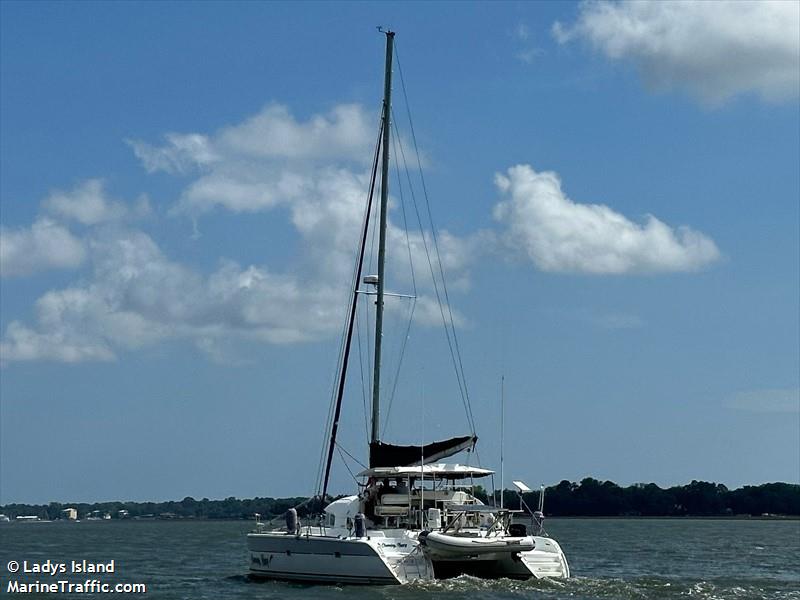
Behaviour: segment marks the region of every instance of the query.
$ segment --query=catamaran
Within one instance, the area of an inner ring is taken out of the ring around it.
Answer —
[[[294,507],[287,512],[284,526],[274,530],[257,519],[255,530],[246,536],[252,577],[305,582],[371,584],[399,584],[465,574],[491,578],[570,577],[566,557],[557,542],[544,533],[541,502],[538,511],[529,511],[531,531],[520,520],[524,512],[486,505],[475,495],[475,481],[495,475],[493,471],[472,465],[444,463],[440,461],[463,451],[474,451],[477,440],[474,429],[470,434],[419,445],[396,445],[380,440],[381,372],[385,286],[390,135],[392,127],[392,70],[395,32],[379,29],[386,37],[385,73],[381,123],[373,161],[367,202],[353,279],[352,292],[340,356],[340,367],[336,384],[319,498],[326,501],[335,449],[359,298],[374,298],[375,305],[371,419],[368,467],[357,473],[363,482],[358,493],[331,501],[316,522],[302,524]],[[378,217],[377,275],[362,276],[378,168],[380,165],[380,195]],[[515,482],[520,492],[531,491],[520,482]]]

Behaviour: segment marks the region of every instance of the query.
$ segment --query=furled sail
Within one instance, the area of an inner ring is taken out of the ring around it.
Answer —
[[[370,444],[370,457],[369,464],[370,468],[385,467],[408,466],[419,465],[424,457],[424,464],[432,463],[453,455],[463,450],[474,446],[477,441],[477,436],[462,436],[430,443],[423,446],[415,445],[398,445],[376,442]]]

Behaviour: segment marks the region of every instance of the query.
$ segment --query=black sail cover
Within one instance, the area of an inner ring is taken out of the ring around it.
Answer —
[[[370,468],[387,467],[399,467],[419,465],[424,457],[424,464],[429,464],[448,457],[473,446],[477,441],[477,436],[461,436],[441,441],[433,442],[423,446],[415,445],[398,445],[375,442],[370,444],[370,457],[369,464]]]

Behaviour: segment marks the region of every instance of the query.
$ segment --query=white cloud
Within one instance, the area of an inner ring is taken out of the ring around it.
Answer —
[[[581,3],[577,22],[569,27],[556,22],[552,31],[561,44],[577,38],[586,40],[610,59],[632,61],[650,86],[658,90],[685,89],[705,103],[718,104],[739,93],[754,92],[770,102],[797,98],[800,88],[800,2],[788,0],[741,0],[652,2],[632,0],[613,2],[603,1]]]
[[[520,249],[543,271],[601,274],[645,273],[696,270],[718,259],[720,254],[714,242],[706,236],[687,227],[671,228],[653,216],[648,216],[644,224],[635,223],[604,205],[575,203],[563,193],[558,175],[552,172],[537,172],[529,165],[518,165],[496,176],[496,185],[506,198],[495,206],[494,217],[507,227],[506,240],[511,247]]]
[[[313,115],[304,121],[297,120],[286,107],[272,103],[254,116],[209,136],[195,133],[185,137],[203,140],[204,153],[215,156],[214,161],[193,162],[198,175],[187,184],[171,213],[189,215],[196,218],[215,209],[222,209],[237,213],[265,212],[280,207],[288,212],[292,224],[302,239],[304,276],[317,285],[339,286],[350,278],[356,243],[362,222],[368,185],[368,160],[374,151],[376,119],[359,105],[338,105],[323,115]],[[468,283],[467,270],[474,257],[476,244],[469,238],[462,239],[441,230],[439,238],[443,264],[453,287],[463,289]],[[395,225],[392,218],[399,211],[393,210],[388,224],[389,266],[393,280],[400,285],[410,284],[405,232]],[[431,281],[421,235],[418,231],[409,233],[412,254],[420,281]],[[153,150],[171,156],[180,151],[176,144],[169,143],[162,148]],[[410,288],[395,291],[409,292]]]
[[[96,225],[100,223],[119,220],[132,216],[143,216],[149,212],[149,205],[146,197],[141,197],[136,206],[131,209],[121,201],[112,199],[108,197],[104,188],[104,183],[98,179],[90,179],[79,184],[70,191],[53,191],[43,203],[44,209],[52,215],[56,217],[72,220],[85,225]]]
[[[354,178],[353,166],[360,175],[371,157],[375,134],[376,120],[359,105],[337,105],[325,115],[313,115],[305,121],[298,121],[284,105],[271,104],[255,115],[238,124],[224,128],[211,136],[198,133],[185,134],[169,133],[163,146],[154,146],[139,140],[128,141],[136,155],[149,172],[160,170],[175,174],[199,173],[185,189],[171,213],[196,216],[220,207],[237,213],[258,212],[281,206],[318,202],[330,194],[324,187],[332,179],[342,180],[342,173]],[[359,175],[361,203],[366,189],[363,178]]]
[[[340,330],[368,189],[368,159],[372,150],[374,123],[359,106],[337,106],[326,115],[297,122],[285,108],[274,104],[252,118],[214,134],[171,134],[160,149],[138,142],[130,142],[146,169],[191,176],[171,214],[187,214],[195,219],[216,208],[238,213],[268,211],[280,206],[301,239],[302,254],[294,260],[291,272],[280,273],[266,266],[242,266],[227,260],[208,276],[168,259],[151,239],[141,231],[121,229],[119,225],[96,229],[91,235],[92,277],[86,285],[75,289],[57,291],[40,300],[36,327],[25,330],[33,338],[47,327],[69,339],[70,332],[81,331],[87,347],[100,346],[111,349],[136,347],[163,339],[188,339],[213,359],[225,361],[230,353],[230,340],[247,339],[279,344],[319,339]],[[439,235],[442,262],[454,288],[466,287],[475,244],[442,231]],[[440,323],[441,317],[435,309],[422,234],[411,232],[408,237],[417,270],[418,298],[417,322],[426,324]],[[392,291],[411,293],[405,232],[395,225],[390,214],[388,227],[389,275]],[[387,301],[389,312],[403,311],[402,303]],[[23,354],[7,349],[6,361]],[[72,308],[57,311],[47,308],[54,305]],[[76,302],[85,296],[96,302]],[[430,233],[424,237],[432,251]],[[455,312],[457,324],[465,320]]]
[[[49,210],[85,223],[107,221],[86,230],[92,272],[82,284],[49,292],[37,301],[36,322],[28,326],[16,323],[6,331],[3,343],[3,360],[109,360],[121,349],[137,348],[172,338],[189,341],[215,361],[236,362],[235,341],[252,340],[276,344],[300,342],[327,337],[340,330],[365,206],[374,123],[359,106],[344,105],[300,123],[284,108],[274,105],[240,124],[228,127],[215,134],[170,134],[162,148],[138,142],[129,142],[147,170],[191,176],[171,212],[197,218],[216,208],[242,214],[281,207],[300,238],[302,251],[289,271],[225,260],[209,274],[169,259],[147,234],[110,218],[112,205],[121,216],[127,209],[107,200],[98,181],[46,201]],[[418,295],[417,321],[426,324],[442,320],[435,309],[421,232],[409,234],[417,271]],[[474,244],[442,231],[439,240],[444,268],[455,277],[455,287],[465,287]],[[405,233],[394,224],[390,214],[388,230],[390,261],[388,265],[393,291],[410,293]],[[54,339],[70,351],[58,355],[47,347]],[[400,303],[388,301],[389,312],[401,313]],[[85,197],[103,198],[103,202],[86,202]],[[456,312],[455,321],[464,321]]]
[[[370,148],[374,141],[376,123],[374,118],[366,113],[361,106],[352,104],[337,105],[325,115],[314,115],[304,122],[297,121],[286,106],[272,103],[255,115],[236,125],[224,128],[212,136],[196,133],[185,134],[171,133],[165,135],[165,145],[155,146],[140,140],[127,140],[148,172],[162,171],[174,174],[186,174],[200,168],[222,177],[231,170],[240,174],[245,170],[251,171],[275,160],[282,168],[291,163],[304,163],[315,161],[338,163],[343,161],[366,162],[370,157]]]
[[[800,388],[792,389],[768,389],[747,391],[738,393],[725,404],[730,408],[749,412],[764,413],[800,413]]]
[[[71,269],[82,265],[87,255],[85,240],[76,236],[64,225],[64,221],[70,221],[91,228],[107,223],[119,222],[143,217],[151,213],[148,198],[143,194],[133,205],[108,197],[102,180],[90,179],[78,184],[71,190],[54,190],[40,205],[45,216],[41,216],[28,228],[10,228],[0,225],[0,273],[3,277],[29,275],[46,269]]]
[[[206,136],[198,134],[186,134],[169,133],[164,136],[167,143],[161,147],[156,147],[139,140],[126,140],[133,149],[134,153],[142,162],[148,172],[164,171],[168,173],[185,173],[199,166],[211,164],[218,158],[210,146],[209,140]]]
[[[70,335],[63,331],[56,331],[38,332],[30,329],[15,320],[8,325],[4,338],[0,343],[0,363],[4,364],[9,361],[31,361],[50,360],[59,362],[74,363],[86,361],[108,361],[114,358],[113,352],[101,341],[74,334]]]
[[[138,348],[169,339],[187,339],[208,353],[226,339],[247,339],[279,344],[317,339],[338,330],[343,304],[330,302],[340,291],[325,284],[307,287],[295,276],[273,274],[263,267],[251,266],[244,268],[229,260],[207,277],[167,258],[153,240],[141,231],[112,228],[98,233],[90,242],[93,276],[84,284],[46,293],[36,303],[37,324],[31,328],[15,321],[8,326],[0,350],[3,362],[31,360],[53,360],[67,362],[114,359],[118,349]]]
[[[86,225],[84,240],[68,237],[77,246],[70,261],[64,251],[43,253],[76,265],[88,254],[92,270],[80,283],[44,294],[36,303],[36,322],[28,325],[15,321],[6,330],[2,344],[2,361],[31,360],[112,360],[118,352],[174,339],[188,341],[217,361],[236,355],[235,342],[244,340],[280,344],[322,339],[340,330],[368,188],[368,166],[358,159],[371,151],[365,128],[369,120],[359,107],[345,106],[298,123],[285,108],[273,106],[254,117],[211,136],[200,134],[171,134],[162,149],[131,143],[147,169],[191,176],[172,210],[196,218],[216,208],[242,213],[282,208],[300,239],[301,254],[293,259],[291,270],[222,260],[214,270],[202,270],[171,260],[151,237],[129,223],[138,210],[106,196],[101,181],[92,179],[69,192],[55,192],[42,204],[49,213]],[[497,180],[507,198],[496,207],[495,216],[507,226],[507,233],[542,269],[599,273],[641,272],[696,269],[719,256],[712,241],[686,228],[674,231],[652,217],[641,227],[603,206],[576,205],[562,194],[556,175],[515,166]],[[406,233],[394,223],[400,211],[395,208],[389,214],[387,281],[392,292],[412,292],[407,260],[410,251],[416,269],[417,299],[416,321],[422,324],[441,323],[425,249],[433,253],[431,231]],[[499,237],[486,232],[460,237],[443,230],[437,235],[442,263],[452,291],[467,288],[471,263]],[[26,272],[34,267],[20,266],[23,253],[29,261],[37,252],[19,250],[21,234],[4,241],[4,255],[13,255],[14,272]],[[50,220],[40,220],[36,226],[71,236],[68,231]],[[406,304],[389,300],[388,311],[401,315]],[[454,309],[455,324],[463,325],[467,319]],[[39,236],[51,243],[56,236]]]
[[[0,273],[3,277],[29,275],[42,270],[76,268],[82,264],[86,255],[84,244],[65,227],[48,218],[39,218],[30,228],[12,229],[0,226]]]
[[[223,129],[218,136],[218,144],[228,152],[244,156],[264,158],[309,159],[319,159],[335,162],[345,159],[366,163],[371,157],[369,150],[375,140],[377,120],[366,113],[360,105],[350,104],[336,105],[327,115],[315,115],[305,122],[298,122],[285,106],[273,104],[266,107],[258,114],[239,125]]]

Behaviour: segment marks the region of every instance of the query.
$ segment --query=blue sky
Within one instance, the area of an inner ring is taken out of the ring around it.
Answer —
[[[533,485],[583,477],[672,485],[701,479],[736,485],[800,480],[800,233],[799,4],[790,2],[614,3],[20,3],[0,2],[0,268],[0,502],[298,495],[312,493],[382,92],[383,40],[375,25],[393,27],[442,250],[484,466],[497,466],[500,377],[505,375],[507,474]],[[467,426],[421,251],[421,233],[411,230],[419,299],[386,432],[387,439],[409,443],[466,432]],[[410,291],[400,208],[412,207],[393,182],[389,289]],[[358,364],[349,379],[341,444],[363,460],[366,439]],[[391,386],[407,304],[390,309],[387,347]],[[398,127],[408,157],[412,151],[404,104],[397,103]],[[333,491],[351,489],[350,475],[339,462]]]

